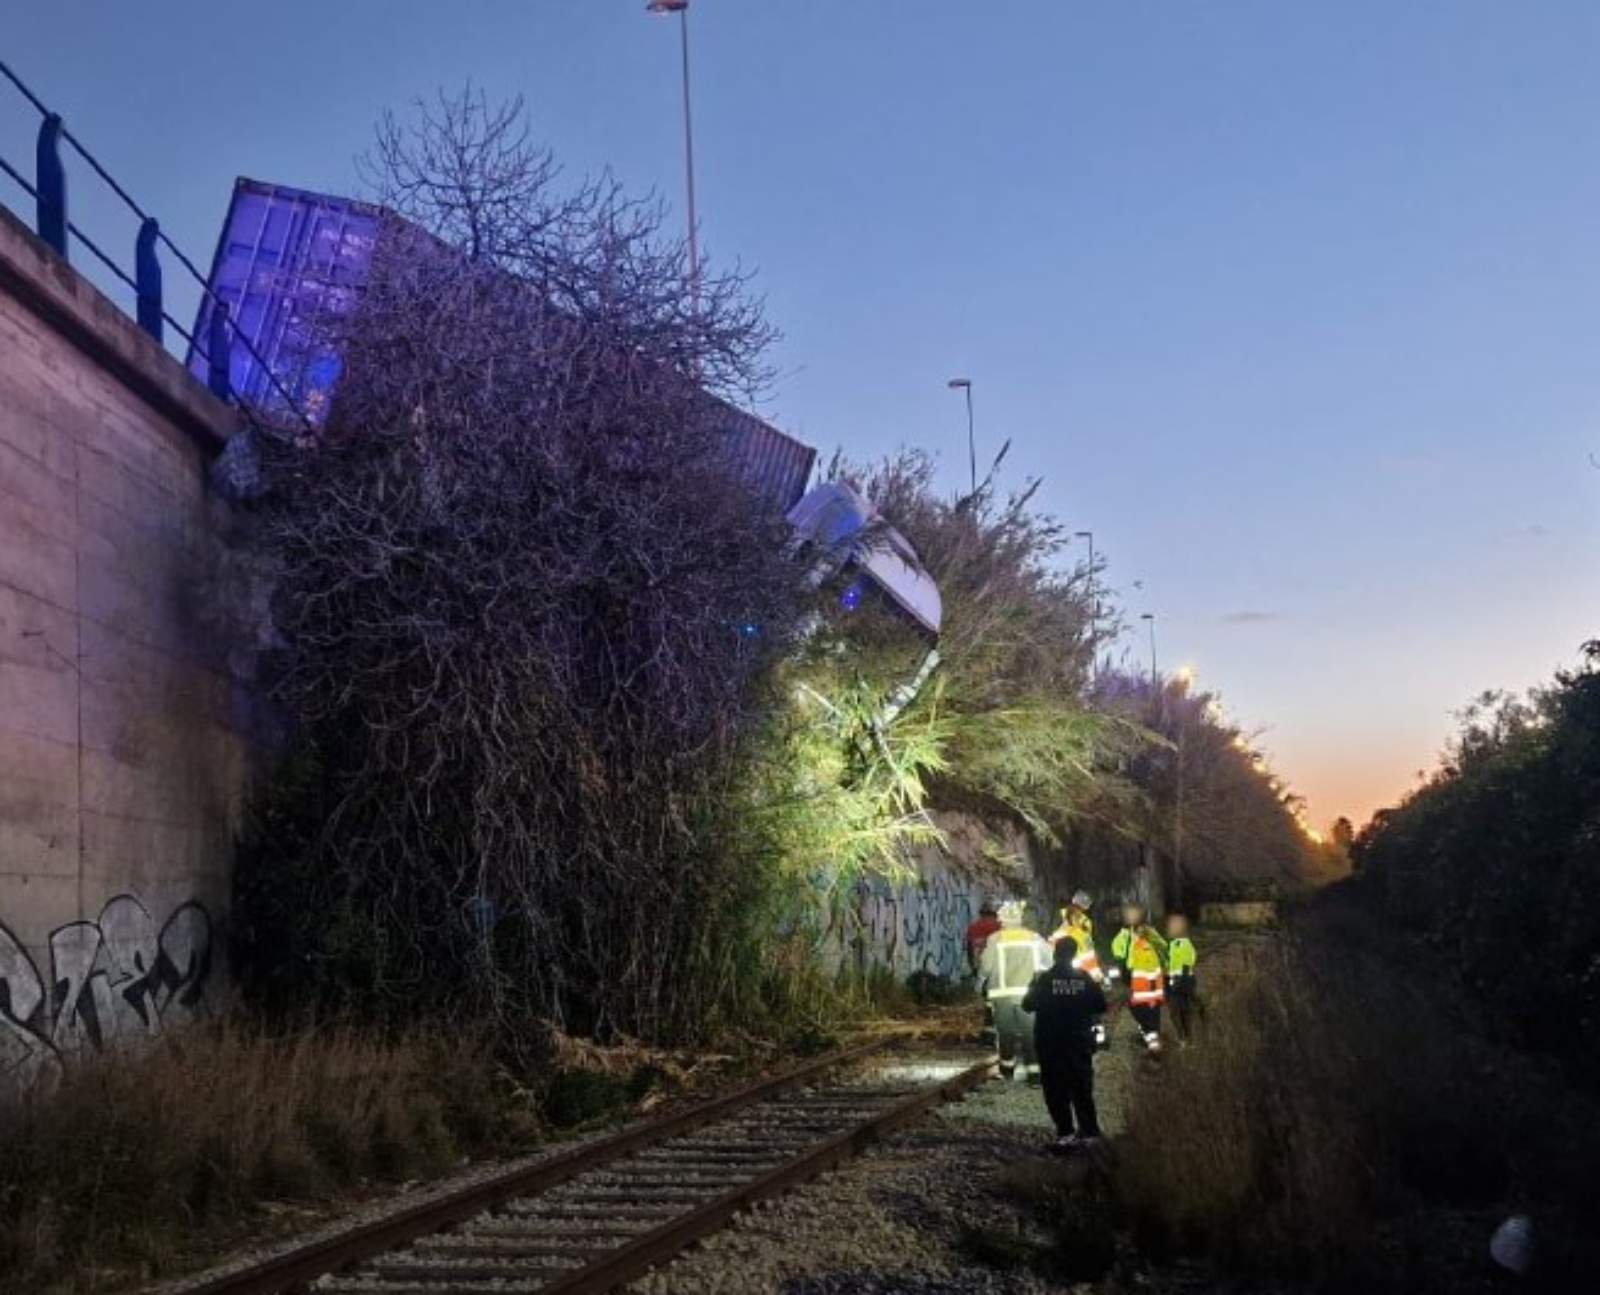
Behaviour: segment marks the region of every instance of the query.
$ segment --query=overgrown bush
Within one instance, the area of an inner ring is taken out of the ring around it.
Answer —
[[[661,235],[661,211],[599,181],[556,196],[552,161],[520,136],[518,118],[469,95],[424,114],[417,129],[385,128],[376,159],[380,195],[415,224],[385,229],[359,302],[337,328],[342,369],[325,429],[317,437],[266,436],[259,447],[268,489],[248,516],[245,538],[270,574],[276,650],[265,660],[273,696],[292,722],[296,742],[240,863],[237,966],[254,1003],[276,1010],[355,1009],[384,1021],[467,1014],[493,1016],[504,1042],[536,1053],[543,1022],[584,1034],[666,1039],[702,1032],[768,915],[773,849],[740,810],[753,744],[773,706],[772,668],[787,649],[804,601],[783,524],[734,477],[723,440],[730,410],[712,394],[759,386],[768,330],[738,275],[691,274],[679,243]]]
[[[205,1241],[259,1219],[261,1202],[315,1202],[365,1182],[396,1182],[438,1173],[470,1155],[502,1153],[525,1141],[536,1126],[532,1111],[512,1100],[481,1040],[418,1033],[388,1041],[333,1027],[278,1037],[237,1024],[198,1027],[153,1043],[145,1052],[72,1065],[56,1091],[9,1095],[0,1102],[0,1291],[36,1293],[61,1280],[70,1289],[88,1289],[99,1268],[157,1276],[200,1258]]]
[[[1582,668],[1558,674],[1554,683],[1525,701],[1490,693],[1463,714],[1461,730],[1436,773],[1396,807],[1376,814],[1354,843],[1354,858],[1364,886],[1392,921],[1418,939],[1489,1007],[1509,1042],[1562,1057],[1591,1087],[1600,1088],[1600,643],[1589,644]]]

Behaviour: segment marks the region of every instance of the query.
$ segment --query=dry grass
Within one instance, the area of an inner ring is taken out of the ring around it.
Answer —
[[[1169,1053],[1158,1078],[1140,1088],[1115,1170],[1124,1211],[1142,1251],[1155,1256],[1203,1256],[1232,1271],[1313,1277],[1344,1290],[1478,1289],[1494,1280],[1485,1252],[1491,1227],[1512,1211],[1530,1211],[1541,1230],[1545,1274],[1592,1270],[1600,1252],[1590,1177],[1600,1142],[1592,1100],[1494,1041],[1437,957],[1408,954],[1403,933],[1382,926],[1351,902],[1332,896],[1298,915],[1280,937],[1238,941],[1212,962],[1207,982],[1208,1018],[1195,1046]]]
[[[1196,1046],[1170,1054],[1159,1082],[1147,1084],[1131,1107],[1130,1126],[1119,1157],[1119,1186],[1142,1249],[1159,1254],[1205,1251],[1234,1267],[1315,1269],[1337,1259],[1361,1232],[1372,1201],[1373,1166],[1361,1115],[1362,1057],[1350,1045],[1364,1027],[1349,1005],[1321,992],[1304,949],[1285,939],[1234,950],[1220,977],[1212,974],[1205,1033]]]
[[[197,1030],[157,1043],[142,1055],[73,1067],[56,1092],[17,1098],[0,1106],[0,1291],[91,1290],[130,1276],[158,1277],[182,1264],[185,1252],[258,1216],[261,1202],[315,1202],[366,1183],[395,1182],[442,1172],[468,1155],[509,1148],[529,1133],[485,1049],[472,1041],[423,1036],[387,1041],[345,1030],[307,1030],[283,1038],[231,1023]]]

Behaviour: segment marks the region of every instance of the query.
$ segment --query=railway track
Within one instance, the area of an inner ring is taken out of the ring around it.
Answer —
[[[851,1156],[871,1141],[979,1085],[993,1073],[993,1059],[893,1064],[897,1056],[874,1044],[833,1053],[719,1098],[415,1205],[332,1237],[178,1289],[182,1295],[509,1295],[583,1295],[612,1290],[720,1228],[741,1209],[798,1185]],[[886,1064],[861,1069],[878,1053]]]

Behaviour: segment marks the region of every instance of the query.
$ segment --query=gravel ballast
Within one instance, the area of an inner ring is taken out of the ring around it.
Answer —
[[[836,1170],[781,1197],[759,1203],[676,1260],[624,1288],[634,1295],[955,1295],[1020,1295],[1078,1289],[1022,1272],[995,1270],[974,1261],[962,1243],[970,1228],[1015,1226],[1019,1209],[997,1180],[1005,1168],[1046,1159],[1053,1134],[1039,1087],[997,1079],[894,1134]],[[1111,1049],[1096,1058],[1096,1089],[1104,1132],[1119,1133],[1137,1056],[1133,1030],[1119,1020]],[[926,1063],[951,1065],[949,1053]],[[915,1066],[914,1059],[896,1058],[895,1066]]]

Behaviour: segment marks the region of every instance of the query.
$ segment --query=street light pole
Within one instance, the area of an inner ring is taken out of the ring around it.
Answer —
[[[972,381],[966,378],[955,378],[948,381],[947,386],[951,389],[961,389],[965,391],[969,436],[969,452],[970,490],[973,495],[976,491],[976,468]]]
[[[1094,550],[1094,539],[1092,530],[1075,531],[1074,538],[1086,538],[1088,549],[1088,569],[1089,589],[1091,596],[1091,647],[1093,655],[1092,662],[1093,671],[1097,673],[1098,653],[1097,635],[1098,629],[1098,593],[1095,581]]]
[[[1141,619],[1147,622],[1149,626],[1152,692],[1156,690],[1158,683],[1156,642],[1155,619],[1154,614],[1146,612],[1141,615]]]
[[[698,244],[691,101],[690,57],[687,24],[688,0],[649,0],[646,7],[648,12],[659,14],[678,14],[680,22],[683,112],[684,120],[687,213],[691,287],[697,314],[699,304],[700,272]]]
[[[1172,908],[1181,908],[1183,900],[1183,871],[1185,747],[1186,725],[1184,712],[1180,704],[1178,722],[1179,726],[1176,744],[1176,795],[1174,815],[1174,855]]]

